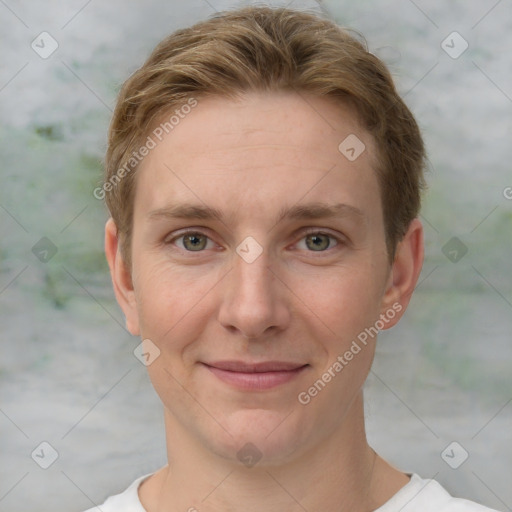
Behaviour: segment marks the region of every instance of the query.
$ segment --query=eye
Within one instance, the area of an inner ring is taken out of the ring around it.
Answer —
[[[309,250],[313,252],[323,252],[331,247],[335,247],[340,244],[337,238],[330,234],[322,232],[309,232],[306,236],[302,238],[299,244],[300,249],[304,247],[300,247],[300,244],[304,239],[305,243],[305,247]]]
[[[166,243],[171,244],[175,243],[177,246],[179,248],[189,252],[199,252],[203,250],[208,248],[212,248],[213,241],[211,240],[203,233],[195,231],[188,231],[181,234],[167,241]],[[210,242],[210,245],[207,243]]]
[[[214,248],[214,242],[205,234],[199,231],[186,231],[170,239],[166,240],[166,244],[175,245],[180,249],[187,252],[200,252],[205,250]],[[341,244],[340,240],[332,234],[319,231],[311,231],[304,236],[297,245],[301,249],[310,252],[324,252]]]

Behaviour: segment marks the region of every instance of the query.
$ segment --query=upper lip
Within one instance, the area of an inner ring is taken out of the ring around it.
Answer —
[[[224,370],[236,372],[251,373],[281,371],[290,371],[306,366],[306,364],[290,362],[274,361],[259,362],[255,363],[233,360],[228,360],[226,361],[217,361],[209,363],[203,363],[209,366]]]

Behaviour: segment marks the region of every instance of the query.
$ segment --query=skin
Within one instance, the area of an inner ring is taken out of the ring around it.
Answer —
[[[375,337],[305,406],[298,402],[298,394],[309,389],[363,331],[398,303],[402,308],[384,327],[392,327],[405,311],[423,264],[423,230],[418,218],[413,220],[398,247],[392,266],[386,252],[384,224],[375,164],[378,158],[371,135],[361,128],[353,111],[329,99],[287,92],[246,94],[236,101],[217,97],[199,99],[199,105],[144,159],[138,171],[133,223],[132,266],[129,270],[124,262],[114,221],[107,221],[105,243],[115,291],[130,333],[152,341],[161,353],[148,367],[150,378],[164,406],[168,463],[139,487],[140,500],[148,512],[187,510],[193,507],[200,511],[365,511],[374,510],[391,498],[410,479],[374,453],[365,437],[362,388],[373,361]],[[310,365],[291,381],[267,390],[239,390],[220,380],[201,363],[232,359],[247,361],[289,361]],[[312,203],[344,203],[360,210],[360,215],[277,220],[282,209]],[[177,219],[161,214],[170,204],[192,203],[217,208],[223,219]],[[349,134],[356,134],[367,149],[352,163],[337,148]],[[235,250],[250,235],[264,251],[249,264]],[[248,468],[236,454],[249,441],[263,455],[256,465]],[[201,251],[192,251],[182,236],[184,227],[198,232]]]

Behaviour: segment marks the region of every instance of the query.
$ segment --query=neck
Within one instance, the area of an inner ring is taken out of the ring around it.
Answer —
[[[408,481],[407,477],[381,459],[367,443],[364,426],[362,393],[355,401],[340,429],[314,446],[310,450],[277,465],[257,464],[249,469],[236,461],[220,457],[205,448],[166,412],[166,427],[169,464],[150,477],[139,489],[139,495],[144,508],[149,512],[177,511],[224,512],[243,510],[250,512],[264,510],[270,512],[317,510],[344,512],[369,512],[381,506]]]

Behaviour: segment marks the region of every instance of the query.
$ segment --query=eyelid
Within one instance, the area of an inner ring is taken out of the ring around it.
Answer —
[[[208,230],[204,227],[196,228],[191,228],[187,227],[189,228],[184,228],[170,233],[164,237],[164,243],[170,243],[179,238],[186,235],[193,234],[200,234],[205,236],[211,239],[211,237],[207,234]]]
[[[338,235],[333,233],[326,228],[318,228],[312,227],[310,228],[303,228],[305,229],[299,232],[303,234],[303,235],[314,234],[320,234],[329,236],[339,241],[342,241],[341,235]]]

